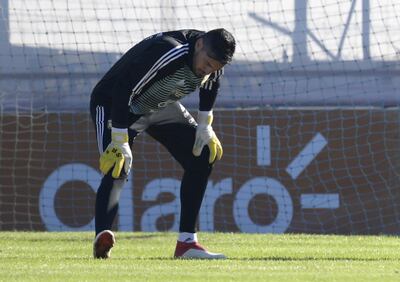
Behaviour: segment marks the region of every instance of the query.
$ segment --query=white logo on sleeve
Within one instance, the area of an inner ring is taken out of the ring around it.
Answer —
[[[186,86],[185,85],[185,81],[186,80],[182,79],[178,81],[177,81],[176,85],[180,87]]]

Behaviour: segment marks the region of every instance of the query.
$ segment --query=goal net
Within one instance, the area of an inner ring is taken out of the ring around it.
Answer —
[[[142,39],[157,32],[190,28],[204,30],[223,27],[233,33],[237,41],[237,49],[233,63],[227,66],[216,104],[214,128],[223,144],[224,156],[216,165],[210,178],[198,221],[199,230],[270,233],[294,232],[356,234],[400,234],[400,180],[400,2],[393,0],[360,0],[232,1],[226,0],[206,1],[190,0],[144,1],[122,0],[115,1],[83,0],[58,1],[48,0],[0,0],[0,230],[41,230],[60,231],[93,230],[94,200],[101,176],[98,167],[98,154],[94,130],[89,114],[89,96],[94,85],[122,54]],[[123,231],[177,231],[180,210],[179,191],[182,170],[165,149],[144,133],[137,138],[133,147],[133,170],[122,192],[120,208],[114,228]],[[181,101],[195,115],[198,103],[198,94],[193,94]]]

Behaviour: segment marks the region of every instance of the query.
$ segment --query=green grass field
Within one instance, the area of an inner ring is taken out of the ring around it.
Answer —
[[[128,233],[116,232],[117,243],[113,250],[111,260],[93,260],[92,255],[92,233],[0,232],[1,245],[0,250],[0,281],[400,281],[400,239],[396,237],[380,236],[332,236],[310,235],[260,235],[221,233],[199,233],[200,240],[210,251],[223,252],[230,258],[222,261],[172,260],[176,237],[176,233]]]

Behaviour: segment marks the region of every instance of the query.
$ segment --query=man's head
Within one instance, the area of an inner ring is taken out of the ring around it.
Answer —
[[[196,41],[195,46],[193,60],[193,71],[198,77],[202,77],[218,70],[231,61],[234,53],[236,44],[233,35],[224,29],[221,28],[212,30],[206,33]]]

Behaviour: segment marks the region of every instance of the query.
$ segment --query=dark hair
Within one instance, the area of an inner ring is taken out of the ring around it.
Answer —
[[[207,49],[207,55],[212,58],[224,64],[229,63],[232,59],[233,55],[235,51],[236,43],[234,38],[232,34],[226,30],[222,28],[218,29],[211,30],[204,34],[203,37],[204,43]]]

